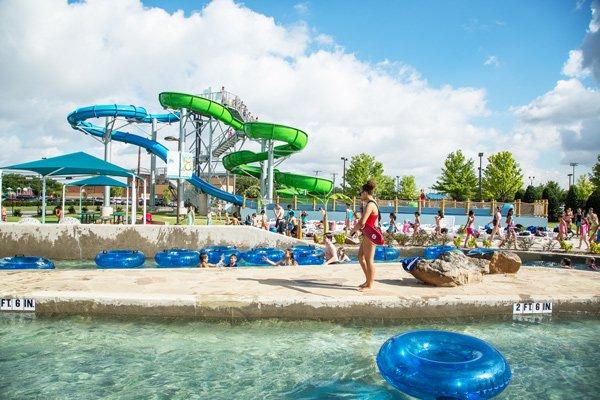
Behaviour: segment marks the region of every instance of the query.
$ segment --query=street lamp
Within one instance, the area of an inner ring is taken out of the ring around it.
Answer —
[[[535,176],[530,176],[528,177],[530,181],[530,186],[533,186],[533,182],[535,178]]]
[[[479,160],[479,166],[478,170],[479,174],[479,181],[478,185],[479,195],[479,201],[482,201],[482,158],[484,154],[483,152],[479,152],[478,154]]]
[[[345,157],[341,157],[341,159],[343,162],[343,180],[342,191],[344,191],[346,187],[346,163],[348,160],[349,159]]]
[[[334,172],[330,175],[332,175],[333,185],[333,189],[335,192],[335,188],[337,173]]]
[[[177,179],[177,195],[176,220],[176,224],[179,225],[180,221],[181,206],[182,188],[182,181],[181,179]],[[167,136],[163,139],[166,141],[177,142],[178,144],[178,151],[181,152],[181,139],[173,136]]]
[[[568,186],[571,187],[572,183],[571,184],[571,179],[573,175],[574,174],[568,174],[569,182]]]
[[[396,192],[399,192],[400,190],[400,176],[396,176]]]
[[[173,136],[167,136],[163,139],[166,141],[180,142],[179,141],[179,139]]]
[[[573,170],[572,175],[572,183],[574,186],[575,182],[575,167],[580,163],[572,162],[568,164],[572,167]]]

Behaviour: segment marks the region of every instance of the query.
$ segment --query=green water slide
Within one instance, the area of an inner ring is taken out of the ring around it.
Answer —
[[[283,143],[273,147],[273,154],[275,159],[291,155],[304,149],[308,141],[308,135],[301,130],[283,125],[261,122],[244,122],[236,118],[228,108],[217,102],[195,95],[171,92],[164,92],[159,94],[159,101],[163,107],[180,110],[184,108],[200,114],[213,117],[239,131],[243,131],[249,139],[258,140],[271,140]],[[317,196],[326,196],[332,191],[333,187],[332,181],[325,179],[274,170],[274,180],[292,191],[284,189],[285,193],[303,192]],[[260,178],[261,174],[261,168],[252,164],[268,160],[268,151],[254,152],[246,149],[226,155],[223,159],[223,164],[226,170],[232,173],[242,175],[249,175]]]

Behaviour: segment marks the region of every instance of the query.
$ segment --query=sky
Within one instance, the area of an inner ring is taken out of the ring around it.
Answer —
[[[569,162],[578,162],[577,174],[589,171],[600,151],[600,2],[587,0],[537,1],[290,1],[96,0],[69,2],[62,0],[0,0],[0,127],[0,142],[4,144],[0,165],[82,150],[102,156],[102,145],[68,127],[65,116],[77,107],[110,103],[142,105],[152,112],[160,111],[158,92],[172,90],[195,93],[222,87],[239,95],[259,119],[298,127],[310,134],[307,149],[287,160],[279,169],[301,173],[342,174],[341,158],[367,151],[384,163],[386,175],[415,175],[419,188],[432,186],[448,153],[460,149],[470,158],[505,150],[512,150],[528,183],[531,176],[537,184],[552,179],[566,187]],[[113,161],[130,168],[136,165],[137,149],[121,144],[113,146]],[[165,134],[177,127],[166,127]]]

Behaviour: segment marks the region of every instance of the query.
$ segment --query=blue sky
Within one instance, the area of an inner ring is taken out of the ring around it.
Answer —
[[[431,85],[471,86],[486,89],[488,105],[496,114],[488,119],[488,123],[505,125],[511,121],[505,115],[509,107],[524,104],[550,90],[561,77],[561,70],[570,50],[578,48],[584,37],[590,20],[589,1],[581,2],[565,0],[530,1],[507,0],[503,1],[355,1],[279,1],[249,0],[240,3],[256,11],[272,17],[280,24],[292,25],[303,21],[320,33],[329,35],[348,52],[354,53],[362,60],[375,63],[383,60],[400,61],[415,67]],[[209,1],[179,0],[143,0],[144,5],[161,7],[169,11],[182,10],[188,14],[205,6]]]

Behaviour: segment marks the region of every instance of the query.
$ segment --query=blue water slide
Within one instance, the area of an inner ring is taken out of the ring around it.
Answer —
[[[111,117],[121,117],[141,123],[151,123],[153,119],[165,123],[176,122],[180,119],[178,113],[154,114],[148,114],[144,108],[131,105],[114,105],[98,105],[79,108],[68,115],[67,119],[69,123],[73,128],[96,137],[103,137],[105,133],[105,129],[86,121],[88,118]],[[135,145],[144,148],[161,159],[166,162],[167,158],[167,148],[160,143],[144,137],[120,131],[111,131],[111,140]],[[209,195],[237,205],[242,205],[242,198],[211,185],[194,174],[187,180],[193,185],[198,188],[203,192]]]

